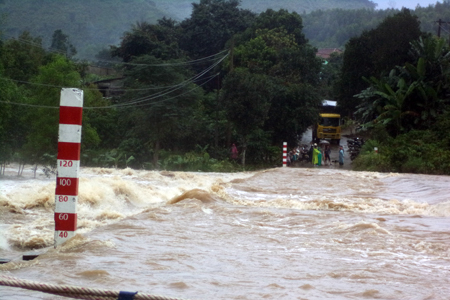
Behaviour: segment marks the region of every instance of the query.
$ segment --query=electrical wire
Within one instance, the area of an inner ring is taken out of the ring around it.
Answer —
[[[214,68],[224,60],[228,55],[228,53],[214,64],[209,67],[202,72],[181,83],[176,85],[169,89],[157,93],[152,95],[130,100],[125,103],[107,106],[97,107],[85,107],[85,109],[95,109],[116,108],[133,106],[134,107],[141,103],[150,101],[157,98],[165,96],[185,86],[198,80],[203,76]],[[12,105],[16,105],[32,107],[45,108],[50,108],[57,109],[60,107],[54,106],[47,106],[28,104],[13,102],[4,101],[0,101],[0,103],[4,103]],[[218,75],[217,73],[216,75],[209,77],[207,82],[208,82]],[[179,95],[168,99],[173,99],[182,95]],[[205,83],[199,86],[203,86],[206,82]],[[162,101],[166,101],[166,99]]]
[[[178,95],[158,101],[145,104],[133,105],[112,105],[108,106],[88,107],[83,107],[83,110],[96,109],[104,109],[119,108],[117,109],[124,108],[130,108],[147,106],[157,104],[177,98],[185,95],[201,87],[219,75],[219,73],[218,73],[214,75],[206,78],[207,80],[201,84],[197,85],[193,88],[186,92],[179,95]],[[58,109],[61,107],[57,106],[51,106],[37,105],[22,103],[4,101],[0,100],[0,103],[3,103],[11,105],[31,107],[39,108],[43,108]]]
[[[217,53],[206,57],[194,60],[184,62],[172,63],[152,64],[131,63],[123,62],[110,61],[106,60],[101,60],[97,59],[96,61],[100,62],[104,62],[111,63],[116,65],[120,65],[141,66],[147,66],[158,67],[175,66],[190,65],[198,63],[202,63],[205,61],[216,59],[214,58],[226,52],[228,52],[228,50],[224,50],[222,51]]]
[[[220,74],[216,74],[212,76],[209,79],[203,83],[199,85],[197,85],[193,88],[179,95],[178,95],[158,101],[148,103],[135,105],[131,105],[123,106],[113,105],[105,107],[87,107],[83,109],[96,109],[115,108],[119,109],[134,108],[139,107],[150,106],[171,100],[186,95],[199,88],[206,84],[219,75]]]
[[[21,43],[36,47],[37,48],[39,48],[45,51],[62,54],[62,55],[66,55],[66,51],[65,53],[64,51],[52,48],[48,49],[48,50],[43,47],[42,44],[35,42],[23,39],[19,37],[17,37],[17,38],[11,35],[7,34],[4,34],[2,35],[9,36],[11,40],[12,39]]]
[[[136,99],[131,100],[119,106],[121,106],[132,105],[147,101],[149,101],[156,98],[164,96],[181,88],[195,81],[210,71],[215,67],[229,55],[227,55],[210,67],[194,77],[187,80],[175,87],[164,91],[158,92],[158,93]]]
[[[177,87],[185,82],[194,80],[192,78],[195,78],[199,75],[195,75],[195,76],[181,83],[173,86],[153,87],[149,88],[131,89],[130,88],[124,89],[115,89],[115,91],[137,91],[156,90]],[[54,85],[49,84],[37,83],[26,81],[17,80],[4,77],[0,77],[0,80],[7,80],[20,83],[32,85],[48,87],[57,88],[64,88],[64,86],[60,86]],[[228,56],[230,54],[227,54],[221,58],[211,66],[204,70],[200,73],[198,74],[202,74],[206,73],[216,66]],[[85,90],[106,90],[108,89],[96,88],[82,88]]]
[[[59,106],[52,106],[36,105],[23,103],[13,102],[4,101],[0,100],[0,103],[9,104],[9,105],[22,106],[30,107],[41,108],[59,109]]]
[[[129,63],[125,62],[115,61],[96,59],[94,61],[109,63],[116,65],[144,66],[160,67],[177,66],[187,65],[191,65],[199,63],[210,60],[214,60],[216,56],[218,56],[228,51],[229,50],[225,50],[209,56],[194,60],[183,62],[172,63],[150,64]],[[16,41],[36,47],[40,48],[45,51],[53,52],[58,53],[65,55],[66,52],[56,49],[52,49],[46,50],[41,44],[33,42],[19,38],[15,38],[15,37],[11,35],[7,35],[12,39],[16,40]]]

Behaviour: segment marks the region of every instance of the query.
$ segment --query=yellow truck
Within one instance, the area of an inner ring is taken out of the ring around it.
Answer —
[[[322,111],[318,123],[316,123],[313,129],[313,140],[322,139],[330,139],[338,144],[340,143],[341,135],[341,118],[340,114],[335,113],[336,105],[336,101],[323,100],[322,105]]]

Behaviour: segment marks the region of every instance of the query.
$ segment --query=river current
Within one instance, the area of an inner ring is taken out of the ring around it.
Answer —
[[[254,172],[230,173],[199,173],[82,168],[80,174],[77,236],[61,246],[53,248],[55,178],[10,175],[0,178],[0,258],[12,260],[0,266],[0,275],[43,283],[145,293],[187,299],[450,299],[450,177],[404,174],[356,172],[331,166],[329,167],[277,168]],[[0,299],[70,299],[39,292],[0,286]],[[23,254],[34,249],[41,255],[30,261],[21,260]]]

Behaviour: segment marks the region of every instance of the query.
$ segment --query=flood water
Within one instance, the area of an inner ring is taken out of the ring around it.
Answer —
[[[0,179],[0,257],[13,260],[0,266],[0,277],[4,275],[43,283],[145,293],[185,299],[450,299],[450,178],[443,176],[358,172],[332,167],[279,168],[247,173],[190,173],[82,168],[80,178],[77,235],[67,243],[53,249],[55,178],[25,176],[20,179],[11,174]],[[70,299],[39,292],[0,286],[0,299]],[[41,256],[31,261],[21,261],[22,255],[37,247]]]

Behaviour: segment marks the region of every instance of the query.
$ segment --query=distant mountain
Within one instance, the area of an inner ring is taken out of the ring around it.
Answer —
[[[282,9],[286,9],[290,11],[295,11],[299,13],[309,13],[316,10],[326,10],[338,8],[343,9],[373,9],[377,6],[374,2],[367,0],[279,0],[275,1],[271,0],[242,0],[242,7],[253,11],[258,13],[264,11],[269,8],[276,10]]]
[[[0,15],[2,19],[0,23],[0,29],[3,39],[17,36],[24,31],[28,31],[34,36],[39,36],[43,38],[46,48],[50,45],[52,35],[54,31],[60,29],[69,36],[71,43],[77,48],[78,53],[92,55],[96,53],[103,47],[118,43],[122,34],[138,21],[147,21],[153,23],[165,16],[175,18],[176,16],[158,7],[156,2],[148,0],[30,0],[0,0]]]
[[[373,9],[376,7],[375,3],[369,0],[275,0],[241,0],[241,7],[252,11],[258,13],[262,12],[270,8],[275,10],[286,9],[289,11],[295,11],[299,13],[308,13],[317,10],[325,10],[337,8],[346,9]],[[192,9],[192,3],[199,3],[201,0],[153,0],[161,10],[169,12],[179,20],[181,20],[189,17]]]
[[[96,53],[109,45],[114,45],[118,44],[123,33],[138,21],[145,21],[153,23],[165,16],[180,21],[190,16],[193,2],[197,3],[201,0],[85,0],[0,0],[0,29],[3,39],[8,39],[12,37],[16,37],[25,30],[30,32],[34,36],[41,36],[46,47],[50,46],[51,37],[54,31],[60,29],[69,36],[71,42],[77,49],[79,56],[93,58]],[[319,9],[324,10],[336,8],[347,9],[375,8],[375,4],[368,0],[242,0],[241,7],[258,13],[270,8],[277,10],[282,8],[300,13],[306,13]]]

